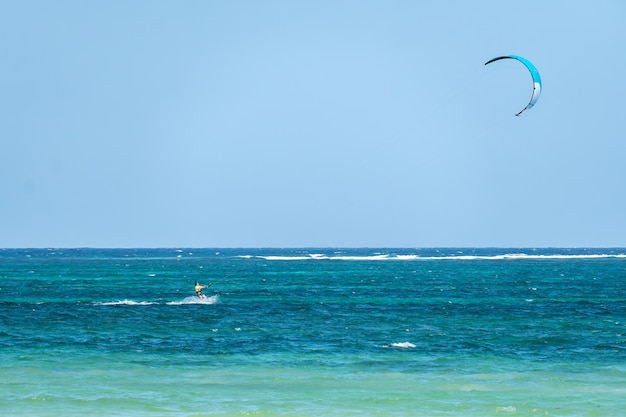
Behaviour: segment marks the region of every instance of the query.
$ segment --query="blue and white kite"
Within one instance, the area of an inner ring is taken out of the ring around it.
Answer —
[[[513,55],[507,55],[494,58],[486,62],[485,65],[487,65],[493,62],[503,59],[513,59],[517,60],[525,65],[530,72],[534,83],[533,92],[530,101],[526,107],[516,114],[516,116],[520,116],[525,110],[530,109],[535,105],[538,100],[541,93],[542,85],[541,78],[537,69],[531,62],[524,58],[519,56]]]

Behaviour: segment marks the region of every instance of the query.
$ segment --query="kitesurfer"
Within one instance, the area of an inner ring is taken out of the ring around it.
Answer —
[[[207,288],[209,287],[207,286],[203,286],[196,282],[195,285],[195,291],[198,297],[202,299],[205,298],[207,298],[206,295],[202,294],[202,289]]]

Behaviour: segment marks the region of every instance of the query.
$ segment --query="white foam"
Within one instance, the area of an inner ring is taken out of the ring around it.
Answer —
[[[512,254],[492,255],[453,255],[445,256],[423,257],[416,256],[416,260],[506,260],[538,260],[561,259],[598,259],[615,258],[626,259],[626,254],[589,254],[567,255],[563,254],[545,255],[530,255],[522,253],[510,253]]]
[[[178,301],[168,302],[167,305],[182,305],[199,304],[208,305],[215,304],[219,302],[219,295],[215,295],[205,298],[200,298],[196,296],[185,297],[182,301]]]
[[[382,254],[363,256],[350,256],[346,255],[336,256],[331,256],[320,254],[309,254],[311,255],[283,256],[257,256],[257,258],[264,259],[270,261],[290,261],[313,260],[338,260],[357,261],[380,260],[385,260],[390,259],[389,256],[390,255]],[[242,258],[246,258],[246,256],[241,256]]]
[[[609,258],[626,259],[626,254],[609,254],[605,253],[591,254],[562,254],[534,255],[523,253],[509,253],[490,255],[464,255],[460,254],[454,255],[428,256],[421,256],[417,254],[386,254],[378,253],[371,255],[328,255],[317,253],[312,254],[298,255],[269,255],[265,256],[261,255],[239,255],[240,258],[247,259],[255,258],[270,261],[293,261],[316,260],[349,261],[421,261],[444,260],[460,260],[464,261],[473,260],[541,260],[564,259],[604,259]]]
[[[408,349],[409,348],[415,348],[416,346],[415,344],[408,342],[402,342],[398,343],[392,343],[391,345],[392,347]]]
[[[516,407],[512,406],[507,406],[503,407],[499,406],[500,407],[496,407],[496,412],[498,413],[502,412],[507,413],[516,413],[517,411]]]
[[[259,258],[271,261],[287,261],[317,259],[322,259],[318,257],[316,258],[311,258],[313,257],[306,255],[308,256],[261,256],[257,257]]]
[[[110,302],[103,302],[95,303],[99,305],[110,306],[123,305],[136,306],[140,306],[156,304],[153,302],[146,302],[148,301],[139,302],[127,299],[125,300]]]
[[[364,260],[364,261],[377,260],[384,260],[393,259],[395,258],[390,258],[390,256],[386,254],[375,254],[377,255],[363,256],[335,256],[330,258],[330,259],[337,260],[355,260],[359,261]]]
[[[398,255],[395,257],[399,260],[414,260],[419,258],[419,256],[417,255]]]

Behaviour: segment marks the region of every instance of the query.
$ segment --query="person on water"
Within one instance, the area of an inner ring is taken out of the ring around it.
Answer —
[[[202,293],[202,289],[207,288],[209,287],[207,286],[203,286],[196,282],[195,285],[195,291],[198,297],[201,298],[208,298]]]

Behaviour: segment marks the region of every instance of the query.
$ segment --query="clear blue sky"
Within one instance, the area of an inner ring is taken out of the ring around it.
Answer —
[[[605,246],[626,246],[626,53],[626,2],[622,1],[292,1],[5,1],[0,1],[0,247],[262,247]],[[545,90],[536,106],[520,118],[513,115],[529,102],[532,84],[528,70],[511,60],[484,66],[486,60],[505,54],[518,54],[533,61],[542,75]]]

